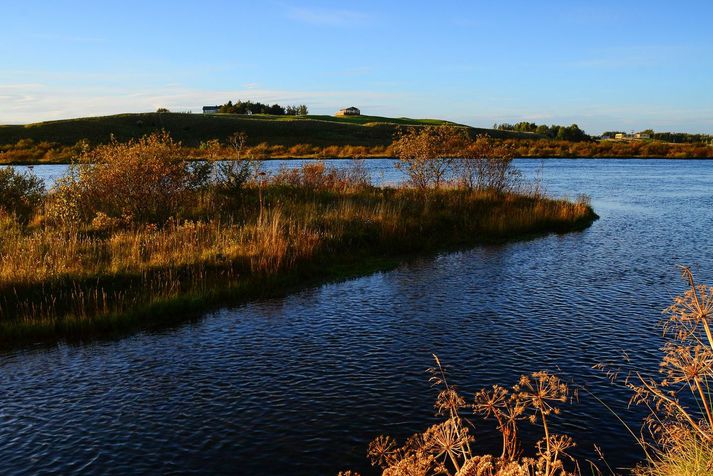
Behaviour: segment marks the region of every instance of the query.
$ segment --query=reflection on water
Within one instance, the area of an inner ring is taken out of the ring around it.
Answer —
[[[618,360],[623,350],[649,370],[656,368],[661,340],[656,326],[661,311],[683,287],[674,267],[680,262],[693,265],[702,281],[713,283],[713,240],[709,239],[713,205],[713,161],[672,162],[649,160],[550,160],[545,162],[544,179],[548,191],[555,195],[589,194],[601,219],[584,232],[416,259],[388,272],[305,290],[284,298],[266,300],[213,313],[198,322],[112,341],[20,351],[0,356],[0,452],[4,474],[34,474],[40,472],[294,474],[333,474],[348,467],[370,474],[364,455],[369,439],[383,432],[403,436],[424,428],[431,422],[433,396],[424,372],[434,351],[451,367],[451,380],[468,392],[493,383],[512,384],[519,374],[546,368],[587,386],[626,418],[638,422],[640,410],[626,410],[627,392],[610,386],[591,366],[599,361]],[[578,404],[567,407],[555,425],[576,437],[579,455],[592,457],[592,443],[599,443],[612,466],[630,465],[640,456],[633,441],[614,417],[585,394]],[[500,443],[489,425],[480,424],[475,434],[480,448],[491,451]],[[526,174],[533,174],[539,161],[517,161]]]

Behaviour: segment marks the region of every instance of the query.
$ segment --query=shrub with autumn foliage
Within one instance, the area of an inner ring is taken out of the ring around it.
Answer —
[[[418,189],[438,188],[448,180],[453,158],[462,156],[469,143],[467,132],[464,128],[449,125],[418,128],[414,127],[402,128],[398,133],[392,147],[393,152],[400,161],[395,165],[406,174],[409,183]]]
[[[22,173],[17,171],[12,167],[0,168],[0,213],[4,213],[13,215],[21,222],[27,222],[43,200],[45,189],[43,181],[37,177],[28,173]]]
[[[70,173],[58,182],[50,198],[49,217],[66,221],[70,215],[83,223],[90,222],[99,212],[109,217],[137,223],[160,222],[178,215],[187,207],[193,183],[191,168],[181,152],[180,144],[172,140],[168,134],[164,132],[123,143],[113,141],[109,144],[99,146],[84,153],[78,163],[72,165]]]
[[[471,190],[486,190],[500,192],[513,188],[520,176],[511,164],[515,156],[515,149],[511,143],[495,140],[483,134],[472,139],[465,128],[451,125],[401,129],[391,149],[400,161],[395,166],[406,173],[409,184],[420,190],[440,187],[448,183]]]

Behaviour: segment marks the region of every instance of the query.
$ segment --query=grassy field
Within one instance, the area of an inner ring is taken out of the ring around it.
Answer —
[[[119,141],[137,138],[156,131],[165,130],[187,147],[196,147],[202,142],[212,139],[224,140],[238,130],[247,133],[250,145],[265,143],[272,145],[292,146],[298,144],[310,144],[316,146],[389,146],[398,126],[440,125],[448,122],[432,119],[389,118],[373,116],[339,117],[317,115],[309,116],[287,116],[216,114],[210,115],[174,113],[135,113],[52,121],[23,125],[0,125],[0,145],[14,144],[23,139],[30,139],[36,143],[43,142],[72,145],[85,138],[92,144],[107,143],[113,135]],[[534,137],[530,134],[471,128],[473,134],[484,133],[501,138]]]

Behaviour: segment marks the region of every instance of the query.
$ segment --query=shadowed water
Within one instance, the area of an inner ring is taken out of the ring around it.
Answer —
[[[544,163],[544,184],[553,196],[589,194],[600,219],[584,232],[415,259],[391,271],[305,290],[284,298],[261,301],[209,314],[196,323],[111,341],[24,350],[0,356],[0,458],[3,474],[80,473],[124,474],[177,473],[274,474],[333,474],[348,467],[370,474],[365,454],[369,440],[383,432],[402,437],[426,427],[432,420],[433,390],[424,371],[432,362],[431,353],[437,353],[450,368],[451,381],[469,393],[489,384],[513,384],[520,374],[547,368],[589,388],[631,422],[639,422],[642,412],[625,410],[629,392],[611,386],[592,364],[619,359],[623,350],[644,369],[655,369],[659,358],[661,311],[684,286],[674,266],[679,263],[691,264],[702,282],[713,283],[713,162],[641,160],[549,160]],[[554,427],[575,437],[579,456],[593,458],[592,443],[600,445],[611,466],[629,466],[641,457],[632,438],[612,414],[584,393],[579,402],[565,408]],[[499,441],[490,424],[476,421],[476,447],[496,451]],[[532,176],[540,162],[519,159],[516,165]],[[391,173],[388,161],[378,161],[371,166]]]

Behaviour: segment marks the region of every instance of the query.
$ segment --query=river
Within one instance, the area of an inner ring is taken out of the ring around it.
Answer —
[[[432,423],[434,391],[424,370],[431,365],[433,352],[450,368],[450,380],[468,395],[485,385],[514,383],[520,374],[549,368],[567,380],[587,387],[635,426],[644,414],[641,409],[626,410],[629,391],[613,386],[592,364],[621,360],[623,351],[643,370],[655,370],[659,359],[661,311],[684,286],[675,265],[690,264],[701,282],[713,284],[713,161],[549,159],[543,163],[542,181],[550,195],[574,197],[585,192],[601,218],[586,231],[412,259],[396,269],[342,282],[309,288],[283,298],[262,300],[209,313],[196,321],[118,339],[30,348],[0,355],[0,458],[3,475],[62,474],[333,474],[348,467],[371,475],[365,455],[369,440],[383,432],[403,437]],[[578,401],[565,407],[552,426],[575,437],[578,456],[594,459],[593,444],[598,443],[612,468],[630,466],[642,457],[634,441],[614,415],[583,392]],[[500,442],[490,423],[477,422],[475,446],[483,451],[496,451]],[[369,162],[377,181],[398,181],[389,161]],[[528,177],[536,174],[540,161],[517,159],[516,164]],[[33,170],[40,175],[50,172],[39,165]]]

